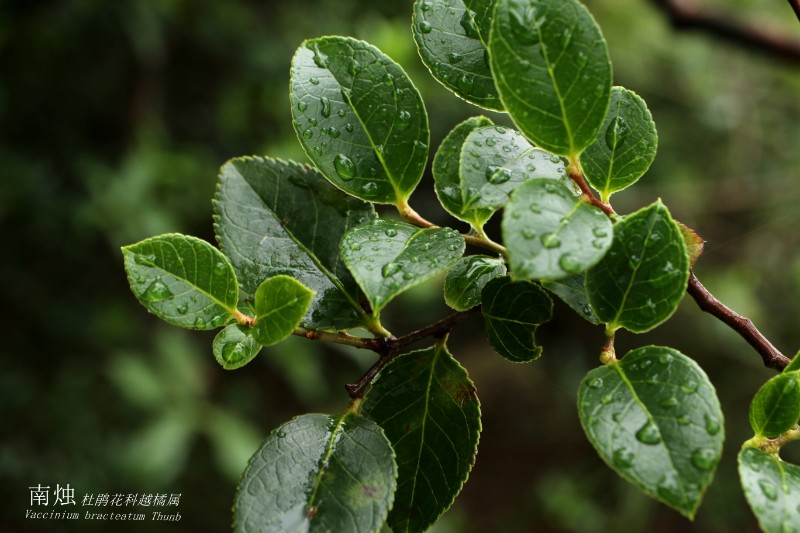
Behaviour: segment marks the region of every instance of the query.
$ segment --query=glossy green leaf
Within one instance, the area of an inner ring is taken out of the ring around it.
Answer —
[[[791,361],[784,370],[784,372],[800,371],[800,352],[798,352],[792,359]]]
[[[659,201],[628,216],[614,226],[614,240],[611,248],[602,260],[587,273],[587,286],[590,304],[598,317],[612,331],[621,327],[638,333],[650,330],[668,319],[675,311],[685,292],[689,274],[689,262],[686,247],[680,229],[672,219],[667,208]]]
[[[517,188],[505,210],[502,223],[503,239],[507,248],[513,276],[517,279],[561,279],[581,273],[599,261],[611,246],[613,233],[611,222],[601,210],[574,196],[565,185],[549,179],[534,179],[526,182]]]
[[[423,173],[427,159],[429,139],[428,119],[420,94],[400,66],[372,45],[348,37],[322,37],[304,42],[293,58],[291,70],[291,99],[295,130],[307,154],[324,175],[339,188],[354,196],[371,202],[386,203],[404,202],[416,187]]]
[[[608,113],[600,129],[598,138],[580,155],[580,162],[587,180],[600,193],[603,201],[607,203],[612,193],[622,190],[636,182],[649,168],[655,157],[658,139],[655,124],[644,100],[636,94],[621,87],[612,88]]]
[[[252,328],[238,324],[231,324],[218,333],[215,338],[212,344],[214,356],[221,366],[227,370],[231,370],[239,368],[250,362],[260,351],[262,347],[253,337],[252,332]]]
[[[460,159],[464,143],[470,132],[480,127],[491,125],[491,120],[485,117],[480,116],[469,118],[455,127],[443,140],[434,158],[432,169],[436,193],[442,206],[453,216],[470,224],[477,229],[481,229],[493,214],[495,210],[491,209],[465,208],[461,183]]]
[[[579,274],[556,281],[546,281],[542,282],[542,286],[555,294],[571,308],[588,321],[594,324],[601,324],[588,302],[588,295],[585,284],[585,274]]]
[[[438,228],[422,229],[400,221],[378,219],[352,229],[344,236],[341,246],[342,257],[372,306],[373,312],[376,316],[386,304],[400,293],[446,270],[463,254],[465,246],[463,237],[450,228]]]
[[[335,417],[322,414],[307,414],[296,418],[274,430],[251,459],[244,473],[235,498],[233,528],[237,533],[315,531],[376,532],[380,530],[394,499],[397,471],[392,449],[383,431],[372,420],[350,413]]]
[[[724,436],[722,412],[714,389],[703,370],[691,359],[671,348],[651,346],[630,351],[621,361],[592,370],[579,385],[578,407],[581,423],[588,438],[604,461],[620,475],[648,494],[692,519],[700,503],[704,492],[711,482],[722,452]]]
[[[459,259],[448,272],[444,284],[444,292],[445,302],[452,308],[459,311],[463,311],[479,305],[481,301],[481,291],[488,282],[495,278],[506,274],[505,262],[501,259],[482,255],[474,255]]]
[[[414,5],[413,34],[420,56],[431,73],[439,82],[459,96],[470,102],[483,107],[496,110],[503,110],[492,78],[486,46],[491,22],[490,17],[493,6],[493,0],[454,0],[448,3],[425,0],[417,0]]]
[[[470,132],[463,146],[460,159],[462,196],[464,208],[490,208],[496,210],[508,203],[510,195],[518,185],[529,179],[538,178],[547,178],[553,180],[567,180],[565,167],[560,158],[542,150],[535,148],[515,130],[497,126],[490,126],[476,129]]]
[[[125,267],[131,289],[136,297],[149,311],[172,325],[192,329],[204,330],[217,328],[228,322],[236,311],[238,296],[238,286],[236,276],[228,259],[218,250],[206,242],[194,237],[177,234],[164,234],[122,248]]]
[[[255,295],[255,319],[252,335],[262,345],[268,346],[276,344],[288,337],[301,322],[308,311],[315,293],[290,276],[280,275],[265,280],[257,289]]]
[[[366,396],[361,408],[362,413],[376,422],[383,428],[396,453],[398,469],[398,485],[393,508],[389,515],[388,523],[394,531],[421,532],[431,526],[450,506],[466,481],[475,460],[481,427],[480,418],[480,407],[475,388],[463,367],[451,356],[443,344],[399,356],[380,372]]]
[[[339,242],[348,229],[375,217],[372,206],[343,193],[327,182],[321,174],[312,168],[278,160],[248,157],[231,160],[222,167],[214,203],[216,235],[222,248],[230,258],[243,289],[252,296],[265,279],[282,274],[289,275],[317,293],[302,324],[312,329],[344,330],[364,324],[364,313],[359,304],[359,292],[356,284],[340,257]]]
[[[493,349],[503,357],[513,362],[528,362],[541,357],[542,349],[535,344],[534,333],[539,325],[550,320],[552,316],[552,301],[544,290],[537,284],[527,281],[514,282],[508,275],[491,280],[484,288],[481,295],[482,311],[486,325],[487,337]]]
[[[740,451],[738,458],[739,475],[746,498],[764,533],[800,533],[800,467],[786,462],[775,456],[756,448],[746,447]]]
[[[800,372],[784,372],[772,378],[761,387],[752,400],[749,413],[749,419],[756,436],[772,438],[776,437],[795,426],[800,418]]]
[[[506,110],[522,132],[540,147],[561,155],[576,156],[596,139],[609,105],[612,72],[605,41],[596,23],[585,7],[576,0],[497,0],[489,46],[492,70],[500,97]]]

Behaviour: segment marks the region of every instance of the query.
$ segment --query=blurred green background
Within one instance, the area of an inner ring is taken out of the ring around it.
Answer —
[[[3,370],[0,374],[0,531],[227,531],[238,474],[270,429],[302,412],[338,412],[348,404],[344,384],[356,380],[374,357],[297,338],[264,351],[251,365],[233,372],[221,370],[210,353],[213,334],[179,331],[163,324],[140,307],[127,288],[119,247],[162,232],[186,232],[213,242],[211,201],[218,167],[234,155],[261,154],[305,160],[290,124],[288,73],[292,53],[304,38],[343,33],[372,42],[404,66],[423,94],[431,120],[433,148],[458,121],[482,112],[449,94],[431,78],[418,59],[409,30],[411,2],[376,2],[372,0],[225,0],[0,0],[0,263]],[[800,316],[800,209],[800,70],[795,66],[700,35],[675,33],[648,0],[587,1],[610,43],[616,82],[640,93],[650,105],[660,133],[659,155],[649,174],[637,186],[614,197],[617,211],[628,212],[662,197],[677,218],[696,229],[709,243],[695,271],[719,298],[752,319],[789,356],[800,346],[797,323]],[[436,530],[459,532],[749,531],[757,528],[738,486],[734,456],[749,432],[746,409],[755,390],[772,374],[746,344],[687,299],[670,322],[648,335],[621,335],[617,351],[651,343],[668,344],[697,359],[716,384],[727,419],[727,448],[715,480],[693,525],[619,479],[596,455],[581,433],[574,402],[578,381],[596,362],[603,334],[557,303],[555,320],[539,329],[546,355],[534,364],[516,366],[494,355],[481,335],[479,318],[461,325],[451,337],[451,350],[471,372],[483,404],[483,430],[478,459],[468,485]],[[84,493],[181,493],[180,524],[24,520],[32,485],[72,486],[79,504]],[[438,279],[417,288],[386,310],[384,324],[398,335],[446,315]],[[800,29],[786,1],[717,0],[731,14],[800,39]],[[438,223],[455,224],[436,205],[429,171],[411,202],[420,213]],[[787,457],[800,458],[800,450],[787,448]]]

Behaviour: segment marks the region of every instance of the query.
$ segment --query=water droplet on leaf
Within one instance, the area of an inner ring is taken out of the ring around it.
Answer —
[[[628,127],[624,118],[620,116],[616,116],[606,130],[605,135],[605,141],[609,149],[614,150],[623,143],[628,131]]]
[[[451,64],[457,64],[461,62],[463,58],[464,57],[460,54],[455,52],[452,52],[448,54],[448,59]]]
[[[355,174],[355,165],[349,157],[344,154],[338,154],[334,160],[334,168],[342,180],[348,181],[354,178]]]
[[[302,134],[305,139],[310,139],[313,137],[313,133],[311,129],[305,129]]]
[[[546,235],[543,235],[541,240],[544,247],[548,249],[553,249],[557,248],[561,246],[561,242],[559,238],[556,233],[551,233]]]
[[[720,425],[719,421],[707,414],[704,415],[705,423],[705,428],[708,434],[713,436],[720,432]]]
[[[768,499],[773,500],[777,500],[777,491],[775,487],[769,480],[765,479],[760,479],[758,484],[762,492]]]
[[[603,383],[603,379],[601,378],[593,378],[589,383],[589,387],[592,388],[597,389],[602,387]]]
[[[565,253],[560,257],[559,261],[559,265],[563,271],[570,274],[574,274],[580,272],[580,266],[578,262],[571,253]]]
[[[142,301],[152,303],[163,301],[173,297],[173,295],[167,286],[163,282],[156,278],[145,290],[140,297]]]
[[[423,34],[427,34],[431,33],[432,29],[432,25],[425,21],[423,21],[418,24],[418,28],[419,32]]]
[[[309,82],[313,85],[318,85],[320,82],[318,78],[312,77],[310,79],[309,77]]]
[[[299,111],[303,112],[306,111],[308,107],[307,103],[303,101],[299,101],[297,105]]]
[[[474,20],[475,12],[469,9],[466,9],[460,20],[460,25],[464,30],[466,36],[475,39],[479,39],[479,34],[477,26]]]
[[[176,312],[180,315],[185,315],[188,311],[188,305],[184,304],[182,304],[176,308]]]
[[[716,464],[718,456],[716,451],[709,448],[699,448],[692,453],[691,457],[691,461],[694,466],[700,470],[708,471],[713,469]]]
[[[613,452],[613,461],[615,465],[620,468],[628,468],[633,465],[634,455],[631,451],[624,448],[620,448]]]
[[[408,128],[411,123],[412,117],[409,111],[403,110],[398,114],[397,127],[402,130]]]
[[[637,431],[635,435],[637,440],[638,440],[644,444],[651,445],[659,444],[661,441],[661,435],[659,429],[652,421],[649,421]]]
[[[206,321],[202,318],[201,317],[197,317],[194,322],[194,328],[198,329],[202,329],[206,326]]]

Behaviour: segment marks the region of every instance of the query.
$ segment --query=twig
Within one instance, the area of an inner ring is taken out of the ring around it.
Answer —
[[[651,0],[655,4],[664,10],[675,28],[680,29],[692,29],[705,32],[727,40],[738,45],[788,61],[800,65],[800,41],[795,40],[754,26],[747,26],[729,17],[723,13],[706,10],[697,7],[695,2],[690,0]],[[792,7],[800,20],[800,0],[789,0]]]
[[[576,163],[568,165],[568,172],[571,179],[578,185],[582,192],[585,199],[591,204],[599,208],[607,215],[613,219],[613,215],[617,215],[611,205],[603,202],[598,198],[594,194],[588,186],[582,173]]]
[[[374,350],[382,356],[374,364],[356,383],[345,385],[348,393],[352,399],[362,398],[377,374],[396,357],[404,347],[430,336],[439,337],[446,335],[460,322],[480,308],[476,307],[470,310],[452,314],[430,325],[398,338],[385,339],[385,345],[382,350]]]
[[[690,276],[687,291],[693,298],[702,310],[711,314],[733,329],[753,347],[761,356],[766,367],[782,371],[791,361],[777,349],[771,343],[755,326],[751,320],[735,312],[722,303],[707,290],[698,279],[692,270]]]

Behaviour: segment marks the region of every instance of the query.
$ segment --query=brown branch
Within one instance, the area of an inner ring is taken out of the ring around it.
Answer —
[[[382,339],[385,345],[379,350],[373,350],[381,355],[377,362],[355,383],[346,385],[346,389],[351,398],[356,399],[363,398],[369,386],[380,371],[399,355],[400,351],[407,346],[430,336],[440,338],[447,334],[460,322],[479,309],[479,306],[469,310],[452,314],[430,325],[398,338],[390,338]]]
[[[738,45],[796,64],[800,64],[800,41],[781,35],[760,27],[746,25],[728,16],[724,13],[709,10],[698,7],[696,2],[692,0],[652,0],[654,4],[661,8],[667,14],[674,28],[681,30],[685,29],[701,31],[721,38]],[[800,0],[788,0],[793,7],[800,20]]]
[[[505,247],[493,241],[487,237],[466,234],[462,234],[462,236],[468,244],[487,250],[500,255],[504,255],[506,251]],[[424,228],[436,228],[440,227],[429,221],[420,215],[406,203],[397,205],[398,211],[403,218],[414,225]]]
[[[616,215],[616,213],[610,204],[606,204],[596,197],[586,182],[584,177],[577,164],[573,163],[568,166],[568,172],[570,177],[579,187],[583,194],[584,199],[589,203],[599,208],[607,215],[613,219],[613,215]]]
[[[691,270],[687,292],[693,297],[700,309],[711,314],[730,327],[749,343],[761,356],[766,367],[782,371],[791,361],[777,349],[771,343],[755,326],[751,320],[735,312],[722,303],[707,290]]]

